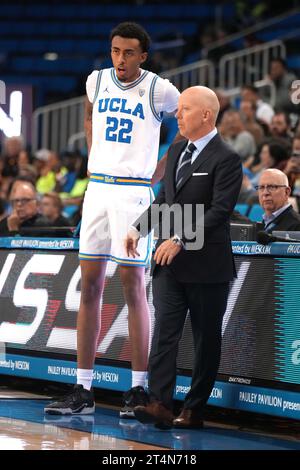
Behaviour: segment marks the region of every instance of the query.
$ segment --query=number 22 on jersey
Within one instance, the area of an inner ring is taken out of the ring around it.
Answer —
[[[106,120],[107,127],[106,129],[105,140],[110,141],[131,144],[131,133],[133,128],[133,124],[132,120],[124,118],[119,119],[115,117],[108,116]]]

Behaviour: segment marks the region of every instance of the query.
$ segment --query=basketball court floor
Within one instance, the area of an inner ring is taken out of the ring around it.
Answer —
[[[267,450],[271,451],[284,450],[300,450],[300,432],[299,423],[292,421],[273,420],[266,416],[258,418],[250,417],[245,423],[238,419],[234,420],[222,416],[222,410],[214,409],[213,416],[206,421],[203,430],[178,430],[174,429],[166,431],[157,430],[153,425],[144,425],[135,420],[123,420],[119,418],[117,406],[101,404],[97,402],[95,415],[77,416],[64,416],[44,415],[43,410],[50,397],[14,388],[0,384],[0,450],[132,450],[156,451],[171,450],[181,451],[202,450],[214,451],[219,450]]]

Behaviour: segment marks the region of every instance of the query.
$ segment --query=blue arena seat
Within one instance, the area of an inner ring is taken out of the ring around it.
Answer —
[[[236,204],[235,209],[237,211],[241,214],[243,215],[247,215],[247,213],[249,209],[249,205],[248,204],[244,204],[240,203],[242,204]]]
[[[14,3],[14,4],[11,5],[7,4],[1,5],[1,17],[12,18],[14,21],[17,16],[22,16],[24,13],[24,6],[22,5],[18,5]]]
[[[18,49],[19,51],[19,45],[23,42],[18,39],[0,39],[0,49],[2,53],[5,51],[5,53],[12,53],[17,51]]]
[[[290,29],[290,28],[287,27],[285,28],[276,27],[278,28],[273,28],[272,30],[264,31],[257,33],[257,38],[261,40],[266,42],[283,37],[288,33],[289,33]]]
[[[43,58],[22,57],[18,57],[12,60],[12,64],[15,71],[18,71],[26,73],[31,73],[48,72],[52,74],[57,73],[86,73],[92,69],[93,65],[93,61],[90,59],[81,58],[67,59],[59,59],[52,61],[46,60],[42,57]]]
[[[2,59],[2,75],[17,77],[14,82],[31,83],[39,88],[47,101],[47,94],[53,95],[61,83],[60,93],[77,93],[87,74],[99,64],[111,66],[109,56],[110,46],[109,33],[115,25],[127,19],[140,22],[151,35],[153,43],[152,50],[162,45],[164,38],[176,38],[189,43],[192,37],[198,35],[199,27],[215,21],[216,2],[180,2],[170,5],[170,2],[142,2],[120,3],[113,8],[110,2],[79,2],[72,4],[66,1],[42,3],[36,2],[23,2],[12,0],[1,5],[0,32],[0,48]],[[285,37],[288,32],[295,34],[300,28],[300,11],[283,19],[275,25],[257,33],[257,38],[264,34],[274,37]],[[200,59],[199,52],[182,55],[182,44],[173,52],[181,65]],[[231,19],[236,14],[234,1],[222,6],[222,19]],[[296,47],[294,55],[288,58],[288,65],[296,70],[300,70],[299,57]],[[49,62],[43,59],[45,53],[57,53],[58,61]],[[235,49],[244,48],[244,40],[240,38],[231,44]],[[62,84],[62,78],[65,73],[67,84]]]
[[[70,206],[65,206],[62,212],[63,216],[67,218],[71,217],[77,210],[78,209],[78,205],[68,205]]]
[[[287,62],[288,67],[294,69],[300,69],[300,54],[296,54],[298,55],[292,55],[288,57]]]
[[[257,222],[262,221],[262,216],[264,212],[262,208],[259,204],[253,204],[249,211],[248,216],[251,220]]]

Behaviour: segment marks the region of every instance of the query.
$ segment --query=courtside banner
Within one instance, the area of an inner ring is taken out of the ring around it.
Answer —
[[[224,316],[222,332],[223,337],[218,386],[214,390],[209,402],[215,405],[259,411],[274,414],[298,412],[296,399],[277,395],[278,390],[300,394],[300,259],[295,255],[245,253],[245,246],[252,247],[261,245],[237,242],[244,252],[235,256],[238,277],[231,285],[227,308]],[[62,245],[75,240],[47,239],[3,239],[3,242],[17,240],[19,246],[0,248],[0,373],[67,382],[74,380],[76,355],[76,321],[80,298],[80,273],[77,248],[73,245]],[[108,263],[105,293],[100,305],[102,324],[97,353],[94,386],[119,390],[127,390],[129,383],[130,345],[128,339],[127,317],[128,311],[123,299],[121,283],[117,266],[113,263]],[[176,389],[176,398],[183,399],[188,390],[193,358],[193,349],[190,323],[187,319],[180,345],[178,361],[178,381]],[[151,279],[147,270],[146,275],[147,294],[150,307],[152,332],[154,323]],[[40,364],[28,368],[26,362]],[[258,398],[260,393],[274,398]],[[249,395],[239,395],[240,390],[246,393],[249,388]],[[24,357],[11,359],[10,354]],[[264,388],[268,392],[259,391]]]
[[[300,420],[300,393],[285,390],[251,386],[237,385],[220,381],[216,381],[207,404],[215,406],[278,416]],[[11,354],[7,354],[5,360],[0,361],[0,372],[10,375],[48,380],[54,380],[58,382],[69,383],[76,383],[76,362],[38,357],[33,357]],[[96,364],[94,369],[93,380],[93,387],[103,388],[108,390],[123,391],[129,389],[131,382],[131,371],[125,368],[112,366],[105,366]],[[174,398],[180,400],[184,399],[189,390],[191,380],[190,377],[178,375],[176,383]]]

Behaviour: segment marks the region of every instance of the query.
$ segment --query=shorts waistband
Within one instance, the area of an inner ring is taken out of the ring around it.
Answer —
[[[101,174],[92,173],[90,176],[90,181],[100,183],[108,184],[127,185],[149,186],[151,186],[151,180],[149,179],[140,178],[124,177]]]

